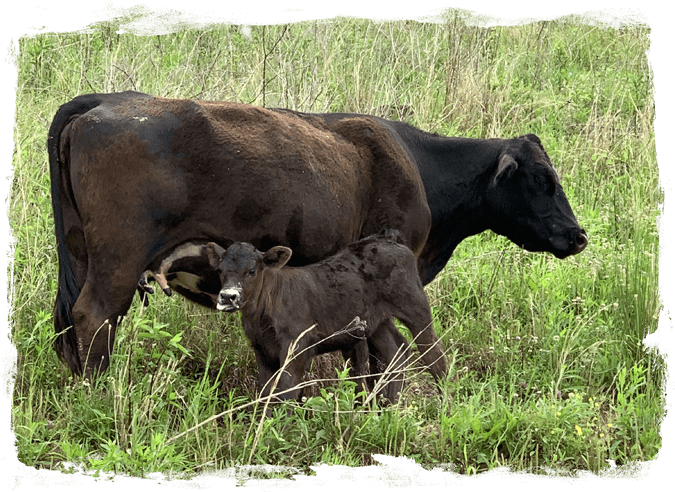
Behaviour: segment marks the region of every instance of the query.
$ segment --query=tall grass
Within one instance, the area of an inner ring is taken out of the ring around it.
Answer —
[[[445,463],[466,474],[501,466],[522,470],[602,470],[610,459],[620,464],[653,458],[661,446],[663,360],[643,347],[642,338],[655,330],[659,311],[656,218],[661,200],[655,154],[650,71],[645,54],[650,41],[645,27],[608,29],[559,21],[512,27],[479,28],[467,25],[459,14],[450,14],[445,23],[392,22],[380,23],[356,19],[251,27],[250,33],[234,25],[146,38],[117,34],[115,22],[102,23],[90,33],[46,35],[21,40],[10,219],[16,241],[12,309],[12,338],[19,352],[12,413],[20,460],[31,466],[57,468],[68,462],[142,476],[151,471],[194,472],[249,463],[278,463],[302,469],[317,462],[359,465],[370,463],[372,452],[408,456],[427,466]],[[58,106],[80,93],[137,89],[160,96],[224,100],[318,112],[350,111],[403,119],[426,131],[474,137],[510,137],[532,132],[539,135],[558,171],[577,217],[590,236],[590,245],[581,255],[561,261],[545,254],[529,254],[490,232],[463,241],[440,276],[427,287],[438,334],[442,335],[452,370],[439,395],[425,373],[411,372],[399,404],[383,408],[359,405],[341,364],[319,360],[312,374],[336,379],[313,389],[304,401],[278,409],[266,420],[249,404],[255,400],[256,363],[237,318],[207,311],[180,299],[154,295],[145,309],[136,300],[120,328],[109,372],[93,386],[73,380],[54,352],[51,312],[56,292],[57,267],[50,200],[46,140],[47,129]]]

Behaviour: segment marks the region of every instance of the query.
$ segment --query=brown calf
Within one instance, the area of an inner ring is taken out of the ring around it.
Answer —
[[[241,310],[243,327],[254,349],[258,364],[260,392],[266,396],[270,390],[268,382],[284,363],[290,347],[295,343],[294,356],[279,379],[276,391],[281,399],[297,398],[300,390],[294,389],[301,380],[314,356],[339,349],[352,358],[353,369],[357,376],[365,376],[368,346],[363,338],[343,329],[357,316],[365,322],[365,339],[378,336],[377,327],[392,316],[404,323],[415,337],[424,362],[437,380],[446,374],[447,369],[440,342],[434,332],[430,308],[417,271],[415,256],[409,249],[391,239],[380,236],[371,236],[351,244],[325,260],[302,267],[283,267],[291,256],[291,248],[276,246],[263,253],[248,243],[234,243],[225,252],[213,242],[206,245],[206,252],[211,264],[219,273],[222,284],[216,308],[227,313]],[[392,401],[396,400],[401,384],[389,384],[382,396]],[[299,338],[312,325],[316,326]],[[407,343],[401,349],[407,352]]]

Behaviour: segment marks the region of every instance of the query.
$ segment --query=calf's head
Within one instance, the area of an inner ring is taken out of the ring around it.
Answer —
[[[581,252],[586,247],[588,240],[586,233],[579,225],[564,192],[557,174],[539,139],[534,135],[527,135],[510,141],[499,157],[496,171],[489,179],[487,198],[491,228],[495,232],[505,236],[518,245],[529,251],[547,251],[561,259]]]
[[[226,312],[234,312],[243,308],[245,304],[257,298],[262,288],[266,269],[281,269],[290,258],[292,253],[291,249],[283,246],[276,246],[264,253],[259,251],[249,243],[238,242],[231,245],[228,249],[224,250],[214,243],[207,243],[206,252],[211,266],[218,272],[221,282],[221,289],[217,297],[217,309]]]

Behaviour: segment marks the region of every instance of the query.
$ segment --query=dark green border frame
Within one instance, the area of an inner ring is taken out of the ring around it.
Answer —
[[[411,17],[433,13],[436,8],[451,5],[505,18],[530,17],[546,17],[604,8],[642,10],[652,29],[650,58],[654,71],[656,90],[656,138],[661,184],[666,188],[666,203],[671,198],[672,188],[671,177],[675,164],[670,142],[674,133],[672,52],[675,42],[671,25],[675,6],[663,0],[646,0],[630,3],[624,1],[570,0],[562,3],[535,1],[505,2],[498,0],[419,0],[407,1],[395,0],[370,2],[348,0],[318,5],[307,0],[279,1],[269,0],[237,1],[207,0],[116,0],[113,5],[124,7],[144,3],[154,8],[187,10],[201,15],[228,18],[242,22],[266,22],[333,17],[338,13],[371,17]],[[98,19],[90,14],[93,9],[103,9],[105,2],[101,0],[95,3],[79,0],[68,3],[52,0],[40,0],[40,7],[15,5],[3,8],[1,32],[5,49],[22,34],[45,30],[72,31]],[[70,484],[109,490],[121,490],[126,487],[157,489],[160,485],[153,481],[118,478],[116,483],[97,481],[91,478],[62,475],[56,472],[39,472],[17,462],[12,433],[0,431],[0,483],[9,488],[34,488],[37,482],[52,488]],[[538,480],[523,478],[497,477],[461,482],[437,473],[418,470],[413,463],[393,458],[382,458],[386,464],[399,466],[411,475],[418,473],[418,484],[426,484],[430,487],[460,484],[475,490],[496,486],[500,488],[567,487],[571,482],[548,481],[545,485]],[[662,428],[663,446],[660,456],[652,465],[644,482],[638,484],[627,480],[605,482],[593,477],[575,483],[575,489],[610,485],[612,489],[647,485],[659,487],[671,483],[669,465],[674,462],[673,439],[675,434],[671,418],[666,417]],[[7,56],[0,71],[2,116],[0,120],[0,155],[4,155],[3,176],[10,178],[12,171],[11,167],[15,72]],[[669,353],[674,341],[670,300],[673,282],[665,272],[672,271],[672,254],[663,256],[660,276],[665,309],[661,316],[659,333],[648,338],[660,342],[664,353]],[[341,482],[327,469],[321,469],[318,476],[279,485],[306,488],[319,480],[328,480],[324,487],[334,489],[355,484]],[[359,478],[357,488],[366,483],[367,475],[379,475],[378,467],[355,469],[354,477]],[[193,483],[192,487],[207,488],[228,486],[228,481],[212,479]],[[662,241],[665,247],[671,232],[672,217],[668,208],[665,213]],[[3,336],[0,358],[3,362],[14,355],[7,338]],[[10,401],[5,397],[0,400],[0,415],[10,415]],[[8,231],[7,215],[1,217],[0,231]],[[675,388],[672,371],[668,383],[668,393]],[[9,180],[5,179],[3,196],[7,196]],[[6,284],[7,269],[6,264],[1,273]],[[368,482],[374,487],[387,485],[380,482]],[[3,303],[1,307],[6,320],[7,304]]]

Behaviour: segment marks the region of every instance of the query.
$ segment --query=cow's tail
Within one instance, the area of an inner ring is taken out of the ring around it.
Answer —
[[[101,104],[102,100],[98,95],[79,96],[60,107],[55,116],[49,130],[47,143],[50,168],[52,202],[59,268],[58,287],[53,316],[56,335],[55,348],[60,359],[68,364],[73,374],[82,374],[82,367],[78,353],[76,334],[72,328],[73,324],[72,308],[80,293],[80,287],[76,278],[70,253],[66,241],[64,222],[64,206],[76,206],[69,181],[69,151],[67,143],[62,138],[63,131],[67,125],[80,115]]]

